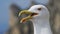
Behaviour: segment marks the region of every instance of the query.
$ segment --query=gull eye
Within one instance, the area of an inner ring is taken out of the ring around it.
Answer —
[[[39,10],[41,10],[41,8],[36,9]]]

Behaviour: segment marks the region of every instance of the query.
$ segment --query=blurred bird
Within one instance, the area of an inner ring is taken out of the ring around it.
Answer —
[[[29,20],[31,20],[33,22],[34,30],[34,34],[52,34],[51,27],[50,29],[49,17],[50,16],[49,13],[48,9],[44,6],[42,5],[36,5],[32,6],[29,10],[24,10],[19,13],[19,17],[20,16],[23,14],[28,14],[30,15],[24,18],[22,18],[20,22],[23,23],[24,23]]]

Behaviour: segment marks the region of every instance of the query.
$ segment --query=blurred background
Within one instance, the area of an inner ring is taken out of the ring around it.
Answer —
[[[42,5],[45,5],[49,9],[50,12],[50,25],[51,25],[51,28],[53,32],[53,34],[60,34],[60,0],[0,0],[0,34],[33,34],[33,25],[31,21],[29,21],[27,23],[24,24],[19,24],[19,19],[16,18],[19,18],[17,15],[18,15],[19,11],[23,10],[23,9],[29,9],[32,5],[42,4]],[[16,23],[17,25],[15,26]],[[12,9],[14,9],[13,11]],[[20,18],[22,18],[21,16]],[[11,9],[10,9],[11,8]],[[17,23],[18,23],[18,24]],[[15,26],[15,27],[14,27]]]

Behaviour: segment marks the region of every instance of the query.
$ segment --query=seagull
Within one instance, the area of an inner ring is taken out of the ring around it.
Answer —
[[[20,22],[23,23],[24,23],[29,20],[32,21],[34,28],[34,34],[52,34],[52,31],[50,26],[49,19],[50,15],[48,10],[47,7],[46,7],[43,5],[33,5],[30,9],[26,10],[22,10],[19,14],[19,16],[23,14],[30,14],[26,17],[22,18]]]

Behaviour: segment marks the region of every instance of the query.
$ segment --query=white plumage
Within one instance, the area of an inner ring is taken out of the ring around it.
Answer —
[[[49,15],[50,17],[48,9],[44,6],[42,5],[35,5],[31,7],[28,11],[30,11],[34,13],[38,13],[38,15],[32,16],[34,17],[30,20],[33,22],[34,30],[34,34],[52,34],[52,33],[49,21]]]

